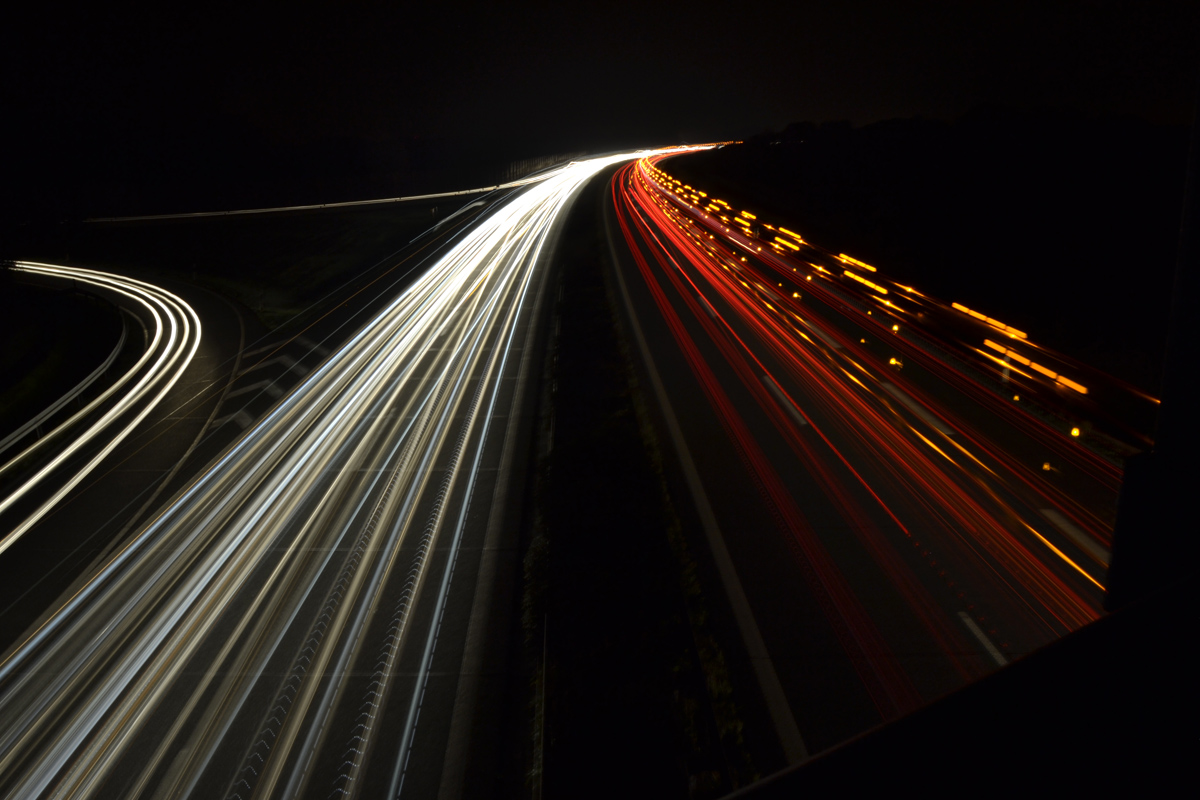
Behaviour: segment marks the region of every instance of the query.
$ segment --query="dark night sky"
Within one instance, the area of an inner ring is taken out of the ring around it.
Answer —
[[[303,153],[319,174],[323,157],[350,172],[376,170],[396,177],[454,153],[468,160],[499,160],[549,152],[747,136],[795,121],[849,119],[857,124],[912,115],[951,119],[980,104],[1068,107],[1087,114],[1130,113],[1156,122],[1187,123],[1191,115],[1200,4],[1137,2],[793,2],[774,6],[750,2],[533,4],[380,3],[280,6],[270,13],[202,4],[163,4],[153,11],[114,15],[100,4],[70,14],[48,10],[9,27],[3,86],[7,213],[13,213],[14,195],[39,184],[183,183],[271,161],[273,152]],[[260,182],[304,162],[294,156],[261,173]],[[347,141],[358,155],[346,162]]]

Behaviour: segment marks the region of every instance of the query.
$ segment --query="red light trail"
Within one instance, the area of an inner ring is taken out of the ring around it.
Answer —
[[[1080,627],[1099,617],[1105,564],[1094,557],[1109,543],[1109,521],[1039,473],[1024,451],[1035,448],[1091,484],[1093,493],[1116,493],[1120,469],[966,372],[932,331],[920,330],[916,310],[937,305],[910,287],[887,288],[875,268],[848,256],[826,254],[787,229],[788,241],[746,211],[730,226],[730,206],[678,183],[647,158],[621,169],[613,183],[614,214],[649,294],[713,412],[794,554],[797,574],[807,583],[883,719],[914,709],[925,701],[889,640],[887,616],[861,572],[884,576],[963,683],[990,667],[977,658],[964,657],[996,637],[1003,652],[1020,653]],[[841,523],[818,522],[781,476],[798,470],[823,496]],[[850,534],[872,562],[866,569],[849,561],[835,537]],[[790,455],[781,459],[778,446],[752,430],[749,414],[767,420]],[[992,416],[987,431],[959,412],[973,403]],[[738,402],[718,373],[737,376],[736,394],[754,403]],[[904,366],[924,373],[918,382],[903,375]],[[1010,442],[994,431],[1019,431]]]

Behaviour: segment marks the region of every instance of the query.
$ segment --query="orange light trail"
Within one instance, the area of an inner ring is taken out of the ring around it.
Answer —
[[[706,228],[699,214],[679,207],[662,192],[660,172],[649,159],[620,172],[614,183],[615,215],[649,291],[726,432],[807,560],[814,563],[831,604],[851,604],[836,613],[848,652],[861,652],[853,641],[875,638],[832,562],[802,515],[707,363],[688,326],[706,330],[705,348],[715,347],[821,489],[894,584],[933,637],[952,648],[958,634],[945,625],[936,604],[896,548],[895,534],[925,554],[929,547],[922,540],[937,534],[940,548],[1004,588],[1002,592],[1058,636],[1097,617],[1099,601],[1068,576],[1081,575],[1093,590],[1101,585],[1068,554],[1020,518],[1023,512],[1011,503],[1009,486],[1045,496],[1035,502],[1069,510],[1073,519],[1088,520],[1069,498],[1032,476],[1032,470],[963,427],[940,443],[904,420],[907,412],[875,389],[879,381],[893,382],[923,407],[937,406],[864,346],[822,322],[804,319],[794,312],[801,300],[786,282],[775,292],[776,280],[764,277],[762,270],[777,269],[780,280],[801,281],[784,256],[759,252],[760,263],[748,263],[720,229]],[[881,709],[904,706],[907,682],[868,658],[871,674],[860,674]],[[991,404],[997,399],[949,366],[927,362],[903,337],[894,337],[898,348],[949,383]],[[801,429],[763,383],[765,374],[807,421]],[[997,405],[999,412],[1041,431],[1040,422],[1026,423],[1025,411]],[[826,349],[791,322],[797,319],[837,348]],[[845,275],[884,295],[888,290],[847,270]],[[690,309],[696,320],[686,324],[668,296]],[[856,497],[861,492],[873,500],[880,517]],[[845,358],[862,374],[862,381],[840,365]],[[950,456],[956,449],[968,457],[961,462]],[[871,464],[870,476],[853,465]]]

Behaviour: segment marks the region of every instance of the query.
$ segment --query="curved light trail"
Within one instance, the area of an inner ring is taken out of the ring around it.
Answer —
[[[490,444],[505,426],[491,424],[513,398],[515,354],[526,345],[532,305],[543,277],[538,264],[552,224],[575,192],[600,169],[637,156],[626,154],[571,164],[524,189],[484,218],[153,520],[0,666],[0,791],[12,797],[181,796],[219,797],[378,796],[401,792],[451,577],[469,512],[486,516],[488,499],[474,496]]]
[[[20,272],[86,285],[94,291],[115,298],[121,305],[137,310],[137,317],[149,322],[146,348],[138,360],[103,392],[61,424],[0,466],[0,477],[22,474],[14,488],[0,500],[0,530],[6,531],[0,542],[0,556],[40,521],[144,420],[178,381],[195,354],[201,338],[201,322],[191,307],[173,293],[148,283],[100,271],[30,262],[16,262],[12,269]]]

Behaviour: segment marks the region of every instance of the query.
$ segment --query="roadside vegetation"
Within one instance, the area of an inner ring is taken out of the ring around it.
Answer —
[[[513,762],[525,765],[522,776],[509,776],[511,794],[553,797],[718,797],[758,777],[743,731],[742,708],[725,654],[713,630],[696,551],[672,499],[649,409],[616,317],[598,214],[607,182],[598,177],[585,190],[572,211],[557,254],[562,277],[554,312],[558,335],[547,356],[529,541],[526,550],[522,629],[524,660],[513,731],[524,743]]]

